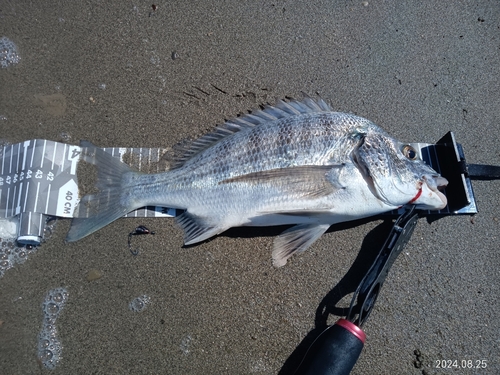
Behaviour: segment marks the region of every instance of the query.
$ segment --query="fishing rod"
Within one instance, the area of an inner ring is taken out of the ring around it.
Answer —
[[[295,375],[320,375],[324,374],[337,375],[349,374],[359,357],[367,337],[361,328],[366,321],[372,311],[383,284],[393,263],[411,237],[418,219],[419,213],[415,210],[415,206],[410,206],[395,222],[385,242],[370,268],[354,292],[346,318],[339,319],[335,324],[326,328],[311,345]]]
[[[449,132],[434,145],[426,145],[415,149],[420,151],[420,157],[450,182],[445,192],[448,200],[448,205],[443,211],[419,211],[413,206],[405,207],[393,225],[384,243],[369,269],[355,290],[346,317],[340,319],[334,324],[323,330],[310,346],[306,352],[294,375],[346,375],[350,373],[362,352],[366,338],[362,328],[373,309],[378,296],[391,267],[410,239],[420,216],[442,216],[462,214],[476,214],[477,210],[471,180],[491,180],[500,179],[500,166],[467,164],[461,145],[456,143],[453,132]]]

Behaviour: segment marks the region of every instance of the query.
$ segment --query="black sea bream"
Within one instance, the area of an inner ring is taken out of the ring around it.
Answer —
[[[303,251],[316,241],[332,224],[366,217],[389,211],[407,204],[413,204],[422,209],[442,210],[448,202],[439,189],[447,185],[447,181],[422,161],[412,147],[396,140],[370,121],[355,115],[333,112],[323,100],[306,97],[301,101],[280,101],[276,104],[229,121],[192,143],[178,163],[165,173],[145,174],[131,170],[128,166],[91,144],[86,144],[89,153],[83,159],[98,165],[98,194],[83,197],[79,205],[89,217],[74,218],[67,241],[75,241],[88,235],[137,208],[153,205],[186,210],[177,219],[185,234],[185,245],[195,244],[236,226],[271,226],[289,224],[293,225],[274,240],[273,261],[274,266],[282,266],[293,253]]]

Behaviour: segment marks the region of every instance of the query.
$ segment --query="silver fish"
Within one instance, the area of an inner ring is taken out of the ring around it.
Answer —
[[[74,218],[66,240],[75,241],[92,233],[136,208],[153,205],[186,210],[176,220],[185,232],[184,243],[188,245],[203,241],[232,227],[253,226],[293,225],[274,240],[273,264],[278,267],[284,265],[293,253],[304,251],[320,237],[332,224],[367,217],[396,209],[404,205],[413,204],[422,209],[440,210],[447,206],[446,196],[439,191],[449,182],[418,158],[418,153],[409,145],[396,140],[370,121],[355,115],[333,112],[323,100],[306,97],[300,101],[283,101],[229,121],[192,143],[185,151],[181,159],[167,172],[151,174],[137,172],[89,143],[85,145],[89,150],[84,159],[97,165],[99,194],[86,196],[79,203],[80,218]]]

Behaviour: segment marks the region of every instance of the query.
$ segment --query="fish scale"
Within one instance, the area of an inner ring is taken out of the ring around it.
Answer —
[[[203,170],[206,165],[213,165],[221,179],[230,178],[240,174],[250,173],[261,170],[289,167],[299,165],[324,165],[332,155],[330,144],[340,143],[345,137],[347,126],[340,131],[329,124],[324,117],[313,114],[308,114],[289,119],[275,121],[237,133],[232,137],[221,141],[213,146],[209,152],[205,152],[192,159],[182,167],[191,167],[195,170]],[[350,118],[350,115],[332,113],[327,117],[330,122],[332,116],[338,117],[340,122],[342,118]],[[350,145],[345,142],[343,149],[339,148],[335,151],[339,153],[348,149]],[[260,142],[254,141],[252,137],[257,137],[263,141]],[[222,172],[224,168],[228,170],[227,174]],[[356,132],[360,131],[357,126]]]
[[[448,183],[421,160],[413,158],[414,153],[408,152],[409,146],[394,139],[370,121],[355,115],[333,112],[323,100],[306,97],[301,101],[280,101],[276,104],[231,120],[195,141],[187,148],[171,170],[156,174],[144,174],[137,172],[90,144],[85,145],[90,151],[83,156],[85,160],[96,165],[98,170],[97,187],[100,193],[84,197],[79,205],[84,208],[94,202],[107,202],[95,208],[93,215],[74,219],[67,240],[74,241],[91,233],[134,209],[150,205],[154,205],[185,210],[176,220],[185,232],[184,241],[187,245],[202,241],[235,226],[264,226],[294,224],[275,240],[273,252],[273,265],[282,266],[293,253],[304,251],[327,230],[331,224],[379,214],[410,203],[426,209],[440,209],[446,205],[446,198],[437,190]]]

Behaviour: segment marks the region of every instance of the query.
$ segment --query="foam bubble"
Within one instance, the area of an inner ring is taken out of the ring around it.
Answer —
[[[38,248],[33,246],[21,246],[13,239],[6,239],[0,238],[0,278],[4,276],[5,272],[16,265],[24,263],[29,256],[37,251]]]
[[[58,336],[56,322],[67,301],[69,294],[65,288],[55,288],[48,292],[42,304],[42,310],[44,315],[42,329],[39,335],[38,348],[38,358],[45,367],[49,369],[54,369],[62,358],[62,346]]]
[[[17,264],[21,264],[25,262],[31,254],[35,253],[38,249],[38,246],[22,245],[16,241],[17,235],[17,230],[19,223],[19,216],[15,216],[7,219],[0,219],[0,278],[4,276],[5,272],[9,269],[14,267]],[[49,218],[44,229],[44,237],[45,239],[49,238],[52,233],[56,220]]]
[[[140,312],[144,310],[150,302],[150,297],[146,295],[142,295],[132,300],[129,304],[129,309],[132,311],[136,312]]]
[[[184,355],[188,355],[190,352],[190,348],[192,341],[192,336],[190,335],[188,335],[181,340],[180,348]]]
[[[2,68],[6,68],[10,65],[19,64],[20,58],[17,47],[11,40],[4,36],[4,37],[0,38],[0,65]]]
[[[16,217],[12,217],[10,218],[0,218],[0,238],[11,240],[15,239],[17,237],[17,233],[19,221]]]

